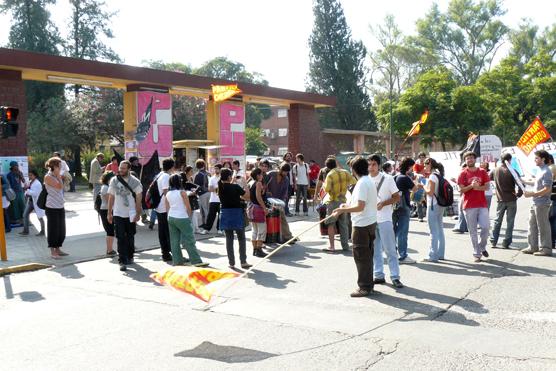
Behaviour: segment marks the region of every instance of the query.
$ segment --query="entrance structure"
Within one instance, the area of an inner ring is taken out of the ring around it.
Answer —
[[[161,157],[171,156],[172,134],[171,94],[201,97],[207,99],[207,138],[220,150],[212,154],[214,158],[231,159],[244,156],[245,138],[245,103],[259,103],[289,107],[289,132],[288,147],[293,153],[302,152],[309,158],[318,159],[320,143],[320,128],[314,108],[335,106],[336,98],[332,97],[265,86],[132,66],[49,55],[12,49],[0,48],[0,105],[13,106],[20,109],[19,121],[20,127],[17,137],[0,140],[0,156],[26,156],[28,151],[26,133],[27,116],[23,80],[31,80],[58,83],[86,85],[124,90],[124,122],[126,157],[136,154],[147,159],[156,148]],[[211,85],[238,83],[242,94],[224,102],[216,103],[211,98]]]

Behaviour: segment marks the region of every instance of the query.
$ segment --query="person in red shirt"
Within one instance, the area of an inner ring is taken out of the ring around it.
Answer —
[[[320,169],[319,165],[313,160],[309,160],[309,172],[310,184],[311,188],[314,188],[316,184],[320,170]]]
[[[418,158],[415,162],[414,167],[413,165],[413,170],[415,174],[425,175],[425,165],[424,165],[427,155],[423,152],[418,153]]]
[[[473,254],[476,263],[481,261],[481,256],[488,257],[489,255],[486,249],[487,242],[489,234],[489,216],[485,191],[490,189],[490,178],[487,172],[483,169],[475,166],[476,156],[475,152],[466,152],[463,157],[467,167],[462,170],[458,178],[458,183],[461,193],[463,193],[463,209],[468,226],[469,233],[474,250]],[[478,239],[477,230],[478,226],[481,229],[480,240]]]

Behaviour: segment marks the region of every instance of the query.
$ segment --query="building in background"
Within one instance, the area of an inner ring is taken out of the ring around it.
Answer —
[[[288,111],[287,107],[271,106],[272,116],[268,119],[262,121],[261,128],[263,135],[262,139],[269,149],[264,155],[271,156],[283,156],[288,150],[288,128],[289,124],[288,117]]]

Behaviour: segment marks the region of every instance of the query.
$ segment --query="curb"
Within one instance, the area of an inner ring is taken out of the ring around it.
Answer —
[[[10,274],[15,273],[27,272],[39,270],[49,268],[53,266],[51,265],[44,264],[38,263],[29,263],[31,264],[26,264],[20,265],[4,268],[0,268],[0,277]]]

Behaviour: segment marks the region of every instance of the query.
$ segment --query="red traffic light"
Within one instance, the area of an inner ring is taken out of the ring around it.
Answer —
[[[19,109],[12,107],[7,107],[3,106],[1,107],[0,108],[0,117],[2,122],[9,122],[17,120],[18,112],[19,114]]]

